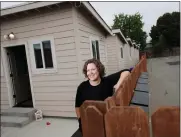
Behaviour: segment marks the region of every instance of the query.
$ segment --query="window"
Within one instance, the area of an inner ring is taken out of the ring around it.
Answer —
[[[99,42],[97,37],[97,39],[95,38],[91,38],[91,42],[90,40],[91,44],[92,57],[96,59],[100,60],[100,56],[99,47]]]
[[[33,44],[34,52],[35,56],[36,68],[43,68],[43,64],[42,55],[41,48],[40,44]]]
[[[121,58],[123,58],[123,48],[121,46]]]
[[[55,72],[56,70],[56,61],[55,54],[54,43],[53,38],[47,38],[45,39],[46,38],[34,41],[31,41],[31,45],[30,43],[31,49],[31,56],[33,72],[37,74],[38,73],[46,73]]]

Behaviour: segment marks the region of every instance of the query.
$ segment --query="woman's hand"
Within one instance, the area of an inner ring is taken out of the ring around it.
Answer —
[[[126,71],[122,72],[122,73],[119,80],[118,81],[116,85],[113,86],[115,87],[113,87],[115,92],[117,92],[117,91],[123,82],[126,77],[129,77],[127,76],[131,73],[129,71]]]

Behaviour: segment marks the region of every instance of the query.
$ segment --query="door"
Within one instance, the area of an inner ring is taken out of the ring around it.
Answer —
[[[9,69],[9,74],[11,81],[11,85],[13,93],[13,106],[16,107],[33,107],[33,105],[31,91],[30,83],[28,66],[27,61],[25,47],[24,45],[20,45],[18,46],[8,47],[6,50],[8,59]]]
[[[8,58],[9,74],[11,81],[13,96],[13,104],[16,105],[18,101],[16,95],[19,87],[18,86],[16,78],[17,78],[17,72],[16,74],[17,70],[16,67],[15,58],[13,52],[7,48],[6,51],[6,53]]]

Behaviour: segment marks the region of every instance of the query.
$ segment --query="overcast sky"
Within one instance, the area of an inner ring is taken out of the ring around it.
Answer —
[[[179,2],[123,2],[119,1],[121,2],[91,2],[91,3],[93,6],[105,21],[110,27],[113,23],[114,14],[124,13],[125,14],[133,14],[137,12],[138,12],[143,16],[144,28],[142,29],[147,32],[148,36],[151,28],[151,26],[156,25],[156,20],[157,22],[158,17],[162,16],[164,13],[168,12],[179,11]],[[4,8],[13,5],[19,4],[25,2],[1,2],[1,7]],[[148,41],[151,39],[149,38],[146,40]]]

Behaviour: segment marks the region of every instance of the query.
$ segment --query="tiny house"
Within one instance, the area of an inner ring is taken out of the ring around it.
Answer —
[[[128,46],[128,42],[124,37],[121,32],[113,32],[89,2],[55,2],[31,2],[1,10],[1,55],[1,109],[7,109],[13,107],[30,107],[43,110],[43,115],[50,116],[76,117],[74,105],[77,87],[85,78],[81,71],[85,61],[91,58],[99,59],[105,66],[109,74],[128,67],[129,61],[126,57],[128,53],[125,53]],[[111,41],[116,43],[114,44],[110,44]]]

